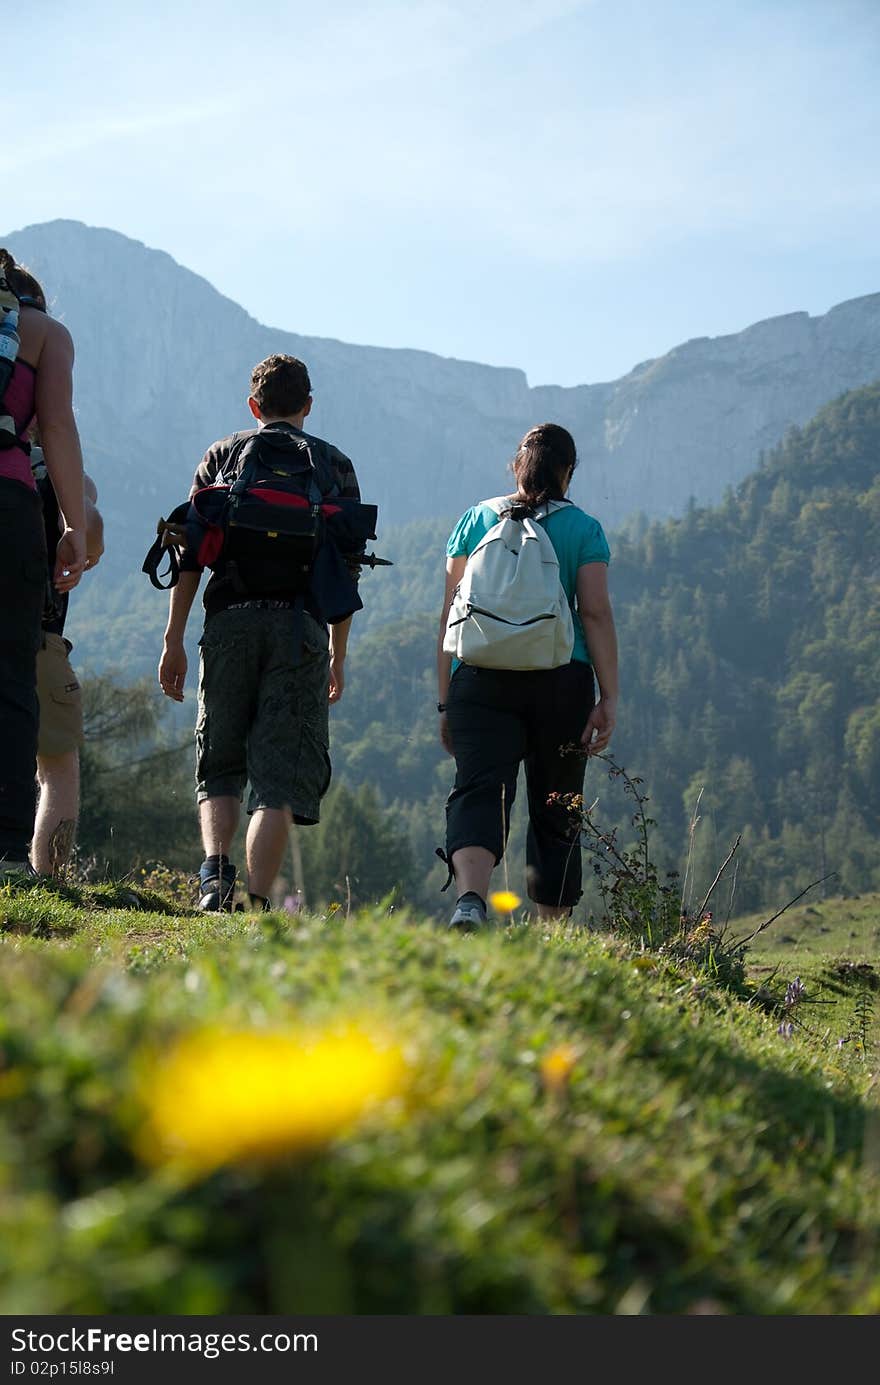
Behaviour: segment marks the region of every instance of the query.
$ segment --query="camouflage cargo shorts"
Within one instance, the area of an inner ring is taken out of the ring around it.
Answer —
[[[305,613],[300,661],[294,663],[295,613],[289,609],[238,608],[220,611],[208,618],[201,641],[196,740],[196,773],[197,801],[229,794],[241,798],[249,781],[248,813],[264,808],[290,808],[295,822],[307,824],[318,822],[320,802],[330,783],[329,734],[329,643],[327,630]]]

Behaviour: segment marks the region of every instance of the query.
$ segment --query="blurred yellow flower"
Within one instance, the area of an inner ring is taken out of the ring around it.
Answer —
[[[343,1133],[377,1105],[404,1091],[410,1074],[400,1045],[353,1023],[342,1028],[317,1031],[258,1032],[205,1029],[182,1038],[167,1055],[152,1062],[141,1078],[138,1093],[147,1115],[139,1140],[139,1151],[149,1162],[174,1164],[201,1173],[231,1163],[264,1162],[320,1147]]]
[[[496,912],[501,913],[511,913],[521,905],[521,898],[511,891],[497,891],[489,895],[489,903]]]
[[[570,1044],[562,1044],[545,1054],[540,1061],[540,1070],[542,1079],[547,1090],[554,1092],[561,1092],[566,1086],[573,1070],[577,1057],[575,1049]]]

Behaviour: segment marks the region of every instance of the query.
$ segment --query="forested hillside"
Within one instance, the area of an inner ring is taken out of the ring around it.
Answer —
[[[735,913],[784,899],[823,874],[837,872],[827,889],[834,893],[880,887],[880,465],[880,388],[879,383],[843,396],[787,440],[717,509],[691,508],[683,518],[612,533],[611,587],[620,637],[623,697],[614,751],[619,762],[645,779],[655,819],[656,859],[665,868],[686,869],[692,817],[698,817],[688,879],[694,892],[707,883],[738,833],[743,833],[733,906]],[[363,576],[364,612],[355,620],[345,697],[332,714],[334,782],[323,825],[301,834],[306,875],[313,898],[344,894],[347,876],[356,896],[381,893],[376,861],[385,861],[405,892],[429,910],[444,907],[437,889],[445,876],[432,851],[443,839],[443,807],[453,768],[436,739],[434,652],[448,521],[420,522],[390,533],[379,546],[397,565]],[[155,815],[179,844],[187,812],[190,752],[186,749],[143,769],[138,812],[143,823],[147,798],[174,787],[173,813]],[[121,610],[108,642],[126,668],[137,655],[124,633],[130,624],[155,660],[166,603],[144,580],[142,611],[153,616],[152,633]],[[602,821],[626,824],[627,806],[593,764],[588,783]],[[119,772],[103,775],[105,817],[123,812]],[[521,835],[514,826],[510,882],[520,889]],[[346,862],[331,848],[343,821],[353,828]],[[185,743],[187,727],[180,725],[166,740]],[[388,829],[402,850],[390,853]]]
[[[880,884],[880,702],[880,385],[873,385],[828,405],[806,429],[792,431],[785,443],[717,510],[692,510],[679,522],[651,526],[640,538],[619,538],[615,547],[614,594],[622,635],[626,707],[618,750],[648,778],[667,845],[680,848],[701,786],[703,826],[697,849],[705,871],[740,830],[744,832],[738,906],[751,906],[833,869],[849,890]]]
[[[791,434],[748,480],[716,509],[692,509],[681,519],[615,535],[610,579],[621,644],[623,699],[614,751],[618,760],[645,778],[656,828],[657,859],[684,870],[692,815],[698,815],[691,872],[697,889],[718,865],[739,832],[743,834],[733,909],[756,908],[835,870],[834,892],[880,885],[880,383],[849,394],[824,409],[810,425]],[[354,646],[350,690],[334,721],[336,775],[348,783],[371,782],[405,817],[419,859],[428,865],[431,845],[442,839],[442,801],[452,767],[435,743],[433,661],[443,548],[440,528],[417,535],[421,558],[409,551],[406,592],[430,606],[373,631]],[[615,819],[621,814],[594,765],[591,796],[601,795],[597,812]],[[386,612],[391,598],[376,581],[376,606]]]

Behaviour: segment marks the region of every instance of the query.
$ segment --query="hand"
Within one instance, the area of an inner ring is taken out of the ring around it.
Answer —
[[[184,699],[183,691],[188,665],[187,657],[182,642],[165,645],[158,669],[158,678],[163,694],[181,703]]]
[[[344,673],[344,659],[339,656],[331,657],[330,666],[329,693],[329,700],[331,704],[338,702],[342,696],[345,684]]]
[[[610,741],[616,722],[616,700],[609,698],[600,698],[599,702],[592,709],[581,737],[581,742],[589,755],[598,754],[606,748]]]
[[[62,594],[69,591],[78,584],[86,563],[86,545],[84,532],[66,527],[59,538],[56,550],[56,557],[53,576],[53,583],[57,591]]]
[[[84,568],[85,572],[92,569],[99,563],[101,556],[101,553],[87,555]]]
[[[454,755],[453,747],[448,722],[448,715],[444,712],[439,715],[439,731],[441,743],[449,755]]]

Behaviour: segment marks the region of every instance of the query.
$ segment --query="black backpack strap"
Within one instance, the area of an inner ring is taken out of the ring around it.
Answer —
[[[447,867],[448,875],[445,883],[441,888],[441,892],[445,892],[453,882],[455,878],[452,863],[450,858],[442,848],[435,848],[435,855],[439,857]]]
[[[308,495],[309,502],[313,506],[320,506],[325,494],[321,487],[318,470],[315,464],[311,449],[307,449],[308,453],[310,468],[309,476]]]
[[[245,447],[250,440],[258,436],[257,431],[250,431],[233,435],[233,439],[229,454],[219,470],[213,484],[218,485],[228,484],[232,486],[237,479],[235,473],[238,462]]]
[[[320,495],[319,500],[338,495],[340,490],[334,470],[328,457],[320,449],[316,452],[309,448],[309,456],[311,461]]]

